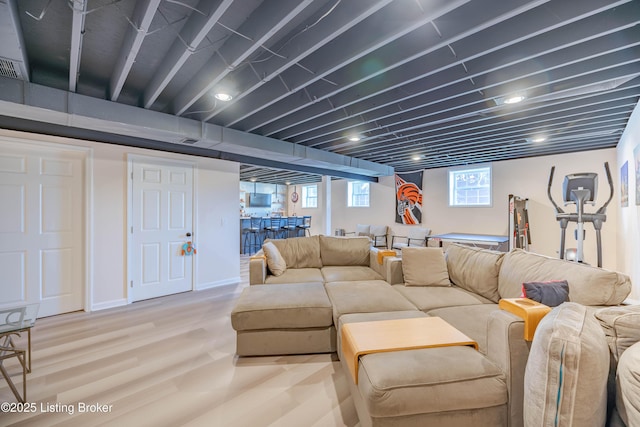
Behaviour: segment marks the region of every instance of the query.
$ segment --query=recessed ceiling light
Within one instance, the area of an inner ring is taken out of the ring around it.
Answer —
[[[225,93],[217,93],[213,96],[218,100],[226,102],[231,100],[233,98],[232,95]]]
[[[352,135],[348,137],[348,140],[352,142],[357,142],[361,140],[361,137],[358,135]]]
[[[538,136],[531,138],[531,141],[535,143],[540,143],[546,141],[547,138],[544,136]]]
[[[514,95],[516,96],[511,96],[504,99],[504,104],[515,104],[523,101],[524,99],[525,101],[525,96],[521,95]]]
[[[412,160],[417,161],[422,159],[424,157],[420,155],[414,155],[413,157],[412,155]]]

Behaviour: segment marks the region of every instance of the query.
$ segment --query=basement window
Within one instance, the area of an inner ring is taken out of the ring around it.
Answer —
[[[492,169],[490,165],[459,168],[449,170],[449,206],[458,207],[488,207],[492,206]]]
[[[302,186],[302,208],[317,208],[318,202],[318,198],[317,185],[306,185]]]
[[[370,187],[369,182],[361,181],[348,181],[348,198],[347,203],[348,207],[370,207]]]

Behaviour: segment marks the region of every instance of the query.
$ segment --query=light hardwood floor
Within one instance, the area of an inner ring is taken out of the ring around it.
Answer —
[[[240,358],[235,356],[235,334],[230,323],[230,313],[241,289],[248,285],[248,257],[241,258],[241,284],[209,290],[192,292],[141,302],[118,308],[90,313],[72,313],[38,320],[32,332],[33,372],[27,376],[29,402],[35,403],[36,411],[32,413],[0,413],[0,426],[155,426],[219,426],[230,427],[293,426],[358,426],[358,420],[348,388],[348,379],[334,355],[316,355]],[[82,404],[96,404],[111,405],[107,413],[79,413]],[[0,402],[15,402],[15,397],[0,377]],[[17,373],[15,363],[4,364]],[[20,375],[15,375],[15,382],[21,388]]]

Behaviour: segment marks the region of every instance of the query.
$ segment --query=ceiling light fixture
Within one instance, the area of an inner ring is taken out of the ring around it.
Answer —
[[[420,155],[414,155],[413,157],[412,155],[412,160],[417,161],[421,160],[424,157]]]
[[[519,103],[525,100],[526,99],[525,96],[521,95],[515,95],[505,98],[503,101],[504,104],[514,104]]]
[[[531,141],[535,143],[539,143],[543,142],[547,140],[547,137],[543,136],[537,136],[532,138],[531,137]]]
[[[217,93],[213,96],[217,99],[221,101],[227,102],[231,100],[233,98],[232,95],[225,93]]]
[[[361,137],[358,135],[352,135],[348,137],[348,140],[352,142],[357,142],[361,140]]]

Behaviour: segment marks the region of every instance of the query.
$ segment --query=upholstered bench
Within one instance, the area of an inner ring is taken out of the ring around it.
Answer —
[[[298,283],[289,284],[254,285],[243,290],[231,315],[231,323],[237,335],[236,344],[236,351],[239,356],[254,356],[288,354],[328,353],[335,351],[336,331],[333,325],[332,306],[322,283]]]

